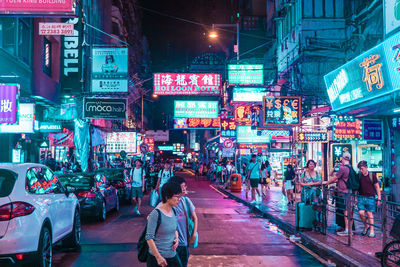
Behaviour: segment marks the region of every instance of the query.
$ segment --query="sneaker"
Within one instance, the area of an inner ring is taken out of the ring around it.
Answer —
[[[135,213],[137,213],[135,214],[140,216],[142,214],[139,212],[140,211],[136,209]]]
[[[344,230],[344,231],[337,232],[336,234],[339,236],[348,236],[348,230]]]

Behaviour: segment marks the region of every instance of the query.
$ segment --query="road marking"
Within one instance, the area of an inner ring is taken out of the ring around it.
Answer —
[[[221,192],[213,186],[212,185],[208,185],[218,193],[226,198],[228,198],[228,195],[225,194]]]

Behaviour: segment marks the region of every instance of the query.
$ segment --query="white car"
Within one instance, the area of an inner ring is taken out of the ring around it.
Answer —
[[[34,266],[52,266],[52,247],[56,242],[63,240],[62,244],[68,247],[79,247],[80,243],[81,225],[79,207],[79,202],[75,195],[66,191],[52,171],[44,165],[31,163],[17,164],[0,163],[0,265],[25,261],[33,262]]]

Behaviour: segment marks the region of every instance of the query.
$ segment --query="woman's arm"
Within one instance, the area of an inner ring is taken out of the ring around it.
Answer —
[[[176,250],[179,245],[179,235],[178,231],[175,231],[175,237],[172,248],[170,248],[174,251]]]
[[[197,216],[195,212],[194,211],[191,215],[191,217],[194,223],[193,233],[191,237],[190,236],[189,245],[195,244],[194,243],[197,237],[198,225],[198,220]]]

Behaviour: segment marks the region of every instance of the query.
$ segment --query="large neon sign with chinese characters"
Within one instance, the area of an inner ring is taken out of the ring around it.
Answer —
[[[221,127],[220,136],[223,137],[236,137],[236,131],[237,127],[236,122],[234,118],[224,118],[226,119],[221,119]]]
[[[154,94],[157,95],[220,95],[221,78],[221,74],[211,73],[155,73],[153,76]]]
[[[397,34],[386,40],[377,46],[364,53],[337,69],[324,76],[328,95],[334,112],[366,101],[374,99],[400,89],[400,33]]]
[[[237,126],[237,143],[270,143],[272,135],[259,135],[257,134],[257,130],[253,130],[252,131],[251,126]]]
[[[238,65],[234,64],[229,64],[228,67],[228,83],[232,85],[260,85],[264,84],[263,73],[263,65],[261,64],[255,64],[251,65],[247,64]]]
[[[205,118],[175,118],[174,121],[174,129],[203,129],[207,128],[212,129],[219,128],[220,126],[220,120],[219,118],[215,119]]]
[[[336,140],[361,140],[363,131],[362,126],[362,121],[358,119],[348,118],[338,118],[333,120],[333,139]]]
[[[174,100],[174,117],[177,118],[218,118],[218,101],[188,101]]]

